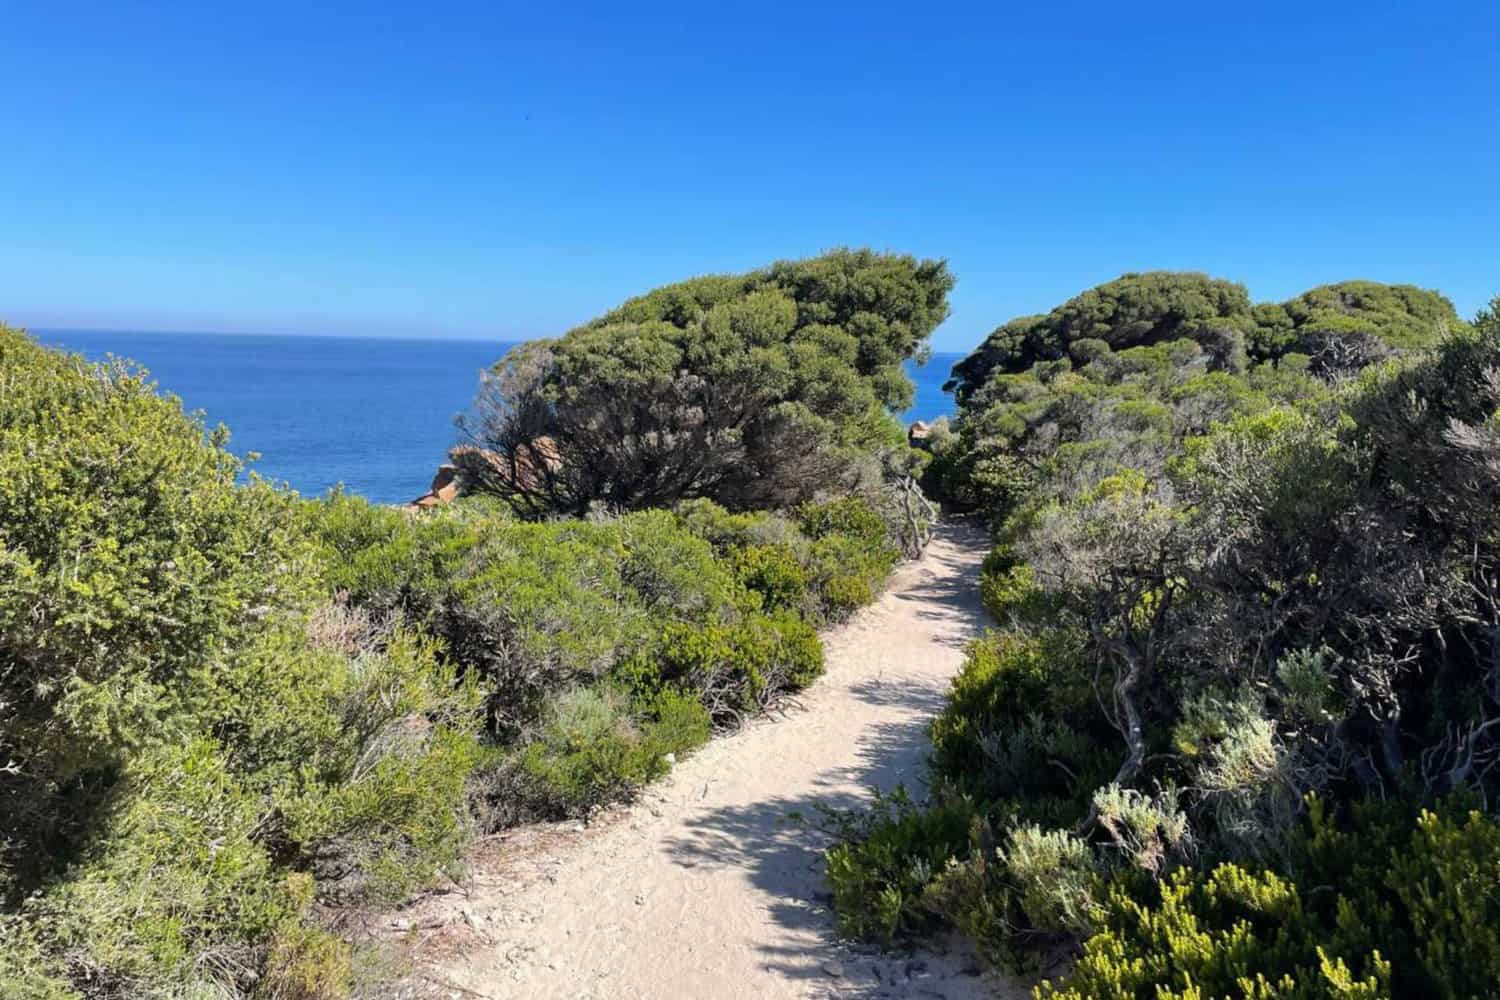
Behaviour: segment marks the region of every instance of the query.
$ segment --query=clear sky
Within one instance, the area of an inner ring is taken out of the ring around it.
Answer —
[[[1317,283],[1357,276],[1441,288],[1468,315],[1500,288],[1500,3],[983,4],[610,4],[74,3],[0,3],[4,85],[0,87],[0,318],[35,326],[522,338],[559,332],[646,288],[692,274],[741,269],[846,244],[946,257],[960,281],[936,348],[966,350],[1008,317],[1041,310],[1128,269],[1191,268],[1246,282],[1257,300],[1284,298]]]

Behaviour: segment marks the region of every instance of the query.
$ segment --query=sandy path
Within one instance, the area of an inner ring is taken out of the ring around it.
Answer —
[[[919,785],[928,744],[925,729],[961,661],[963,643],[985,623],[974,587],[985,540],[970,527],[943,525],[923,559],[899,568],[883,598],[826,637],[828,671],[784,720],[755,722],[737,735],[710,743],[645,793],[641,801],[586,830],[569,825],[518,832],[480,862],[468,897],[449,895],[409,913],[410,926],[439,928],[419,951],[428,983],[443,983],[451,996],[632,1000],[648,998],[936,997],[957,999],[1024,994],[1013,986],[981,979],[971,958],[961,950],[900,956],[853,948],[837,940],[822,878],[823,834],[794,817],[817,817],[817,803],[845,807],[864,799],[870,786]]]

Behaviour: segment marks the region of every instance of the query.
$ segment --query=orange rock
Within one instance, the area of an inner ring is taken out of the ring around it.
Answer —
[[[444,505],[453,501],[458,495],[458,468],[450,463],[440,466],[435,475],[428,493],[412,501],[410,506],[421,508]]]

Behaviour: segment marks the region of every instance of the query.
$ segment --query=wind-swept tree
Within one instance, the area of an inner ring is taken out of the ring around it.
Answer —
[[[862,250],[838,250],[813,259],[782,262],[745,275],[701,277],[658,289],[556,339],[533,341],[516,348],[487,373],[472,415],[460,424],[475,447],[454,451],[468,490],[498,494],[527,516],[583,512],[596,503],[620,510],[669,505],[686,498],[707,497],[733,508],[781,506],[806,500],[821,489],[853,487],[870,473],[879,450],[902,443],[901,430],[891,413],[910,404],[913,390],[901,363],[924,353],[927,336],[947,314],[947,295],[953,284],[944,262]]]

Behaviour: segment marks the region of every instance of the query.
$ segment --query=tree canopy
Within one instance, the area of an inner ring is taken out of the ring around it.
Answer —
[[[1411,286],[1355,281],[1319,286],[1283,303],[1253,305],[1244,286],[1198,273],[1161,271],[1128,274],[1084,292],[1043,315],[1023,316],[999,326],[975,351],[956,365],[948,385],[962,403],[985,384],[992,373],[1022,373],[1038,363],[1073,356],[1077,342],[1101,342],[1115,351],[1185,338],[1201,344],[1215,368],[1238,372],[1249,361],[1275,361],[1292,352],[1310,355],[1319,374],[1345,374],[1398,351],[1434,345],[1444,332],[1462,325],[1450,301],[1439,293]]]
[[[1433,347],[1444,333],[1464,326],[1449,299],[1437,292],[1406,284],[1391,285],[1368,281],[1349,281],[1316,287],[1279,305],[1263,305],[1256,308],[1256,348],[1259,355],[1268,359],[1296,351],[1316,358],[1319,368],[1332,372],[1349,371],[1389,356],[1392,352]]]
[[[745,275],[700,277],[657,289],[555,339],[528,342],[508,354],[487,374],[465,431],[479,448],[458,454],[468,490],[501,494],[526,515],[585,511],[595,504],[633,510],[702,496],[738,509],[795,504],[824,489],[854,486],[870,469],[872,456],[903,439],[892,412],[910,404],[913,389],[901,363],[924,354],[926,339],[947,314],[947,296],[954,283],[944,262],[843,248],[812,259],[780,262]]]

